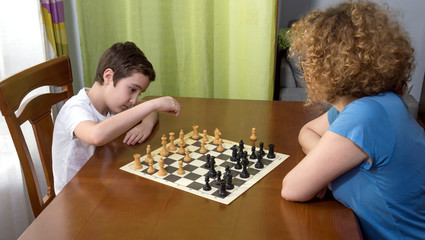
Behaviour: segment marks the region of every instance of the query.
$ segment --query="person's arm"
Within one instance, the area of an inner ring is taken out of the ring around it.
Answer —
[[[85,121],[78,124],[75,129],[74,132],[77,137],[89,144],[99,146],[106,144],[134,126],[153,112],[155,111],[160,112],[167,112],[177,116],[180,111],[180,105],[173,97],[162,97],[147,101],[137,105],[134,107],[113,116],[99,123],[91,121]]]
[[[298,140],[301,146],[304,153],[307,154],[316,146],[320,139],[327,130],[329,128],[329,124],[327,116],[327,112],[324,113],[324,114],[313,120],[304,125],[300,131],[298,138]]]
[[[285,199],[291,201],[306,201],[310,200],[320,192],[333,180],[350,169],[367,160],[368,156],[364,151],[350,140],[342,136],[327,130],[314,147],[308,153],[304,159],[293,169],[286,175],[282,182],[281,196]]]
[[[158,111],[157,113],[156,111],[151,113],[143,119],[141,123],[138,124],[129,130],[126,134],[123,141],[126,144],[130,145],[134,145],[138,143],[142,143],[147,137],[149,137],[154,127],[158,121]]]

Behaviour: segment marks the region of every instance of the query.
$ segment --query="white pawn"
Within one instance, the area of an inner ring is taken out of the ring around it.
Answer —
[[[256,128],[252,128],[252,135],[250,137],[251,142],[251,146],[255,147],[255,143],[257,139],[256,132]]]
[[[176,134],[174,132],[170,132],[169,135],[170,144],[168,148],[169,151],[173,151],[177,150],[177,149],[174,143],[175,137],[174,135]]]
[[[190,156],[189,155],[189,149],[186,148],[185,151],[186,156],[184,158],[185,163],[186,162],[190,162],[191,160]]]
[[[165,169],[164,168],[164,162],[163,158],[159,158],[161,159],[158,161],[159,168],[159,171],[156,173],[160,176],[165,176],[167,173]]]
[[[167,138],[164,133],[161,138],[162,149],[160,153],[161,156],[165,157],[169,155],[169,151],[168,151],[166,146],[167,142],[167,140],[166,142]]]
[[[222,141],[223,143],[222,139],[219,139],[219,145],[216,150],[219,152],[223,152],[224,150],[224,148],[222,146]]]
[[[183,161],[181,160],[178,161],[179,168],[177,172],[177,174],[182,175],[186,172],[184,171],[183,166]]]
[[[203,130],[203,136],[202,141],[208,142],[209,140],[208,136],[207,135],[207,130]]]
[[[147,171],[149,174],[155,173],[156,170],[155,169],[153,166],[153,159],[150,159],[149,162],[149,167]]]
[[[207,152],[206,148],[205,147],[205,142],[203,139],[201,142],[201,148],[199,152],[203,154]]]

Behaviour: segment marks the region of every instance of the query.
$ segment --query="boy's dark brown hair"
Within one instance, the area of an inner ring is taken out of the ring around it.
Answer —
[[[152,65],[141,50],[132,42],[124,42],[122,43],[115,43],[108,49],[103,53],[99,60],[96,72],[94,81],[99,83],[103,85],[104,80],[103,75],[104,71],[108,68],[112,69],[114,72],[113,81],[115,86],[118,81],[123,78],[128,77],[132,74],[136,72],[142,73],[148,77],[150,81],[154,81],[156,76],[155,72]]]

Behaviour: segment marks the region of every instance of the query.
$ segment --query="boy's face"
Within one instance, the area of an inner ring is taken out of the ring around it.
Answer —
[[[147,89],[150,83],[149,78],[145,75],[141,73],[136,72],[128,77],[123,78],[118,81],[114,87],[112,79],[105,80],[106,85],[106,91],[105,100],[110,113],[118,113],[123,111],[133,106],[137,101],[138,96]]]

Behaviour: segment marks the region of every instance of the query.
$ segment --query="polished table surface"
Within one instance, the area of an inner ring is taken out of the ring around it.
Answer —
[[[92,157],[46,209],[40,214],[23,234],[20,239],[245,239],[362,239],[354,213],[330,197],[305,203],[288,202],[280,197],[281,180],[304,156],[297,142],[298,133],[303,124],[315,116],[311,111],[306,110],[300,102],[209,99],[197,98],[177,98],[181,105],[181,113],[178,117],[161,113],[159,117],[159,122],[148,139],[144,143],[134,146],[127,146],[122,143],[123,135],[109,144],[97,149]],[[285,161],[230,204],[226,205],[191,194],[123,171],[118,169],[133,160],[133,153],[145,154],[146,145],[150,144],[153,150],[161,146],[161,136],[170,132],[179,132],[182,128],[186,133],[192,130],[192,125],[199,125],[199,130],[207,129],[210,136],[215,128],[219,128],[223,138],[237,142],[241,139],[248,144],[252,126],[256,128],[258,142],[275,143],[275,151],[290,155]]]

